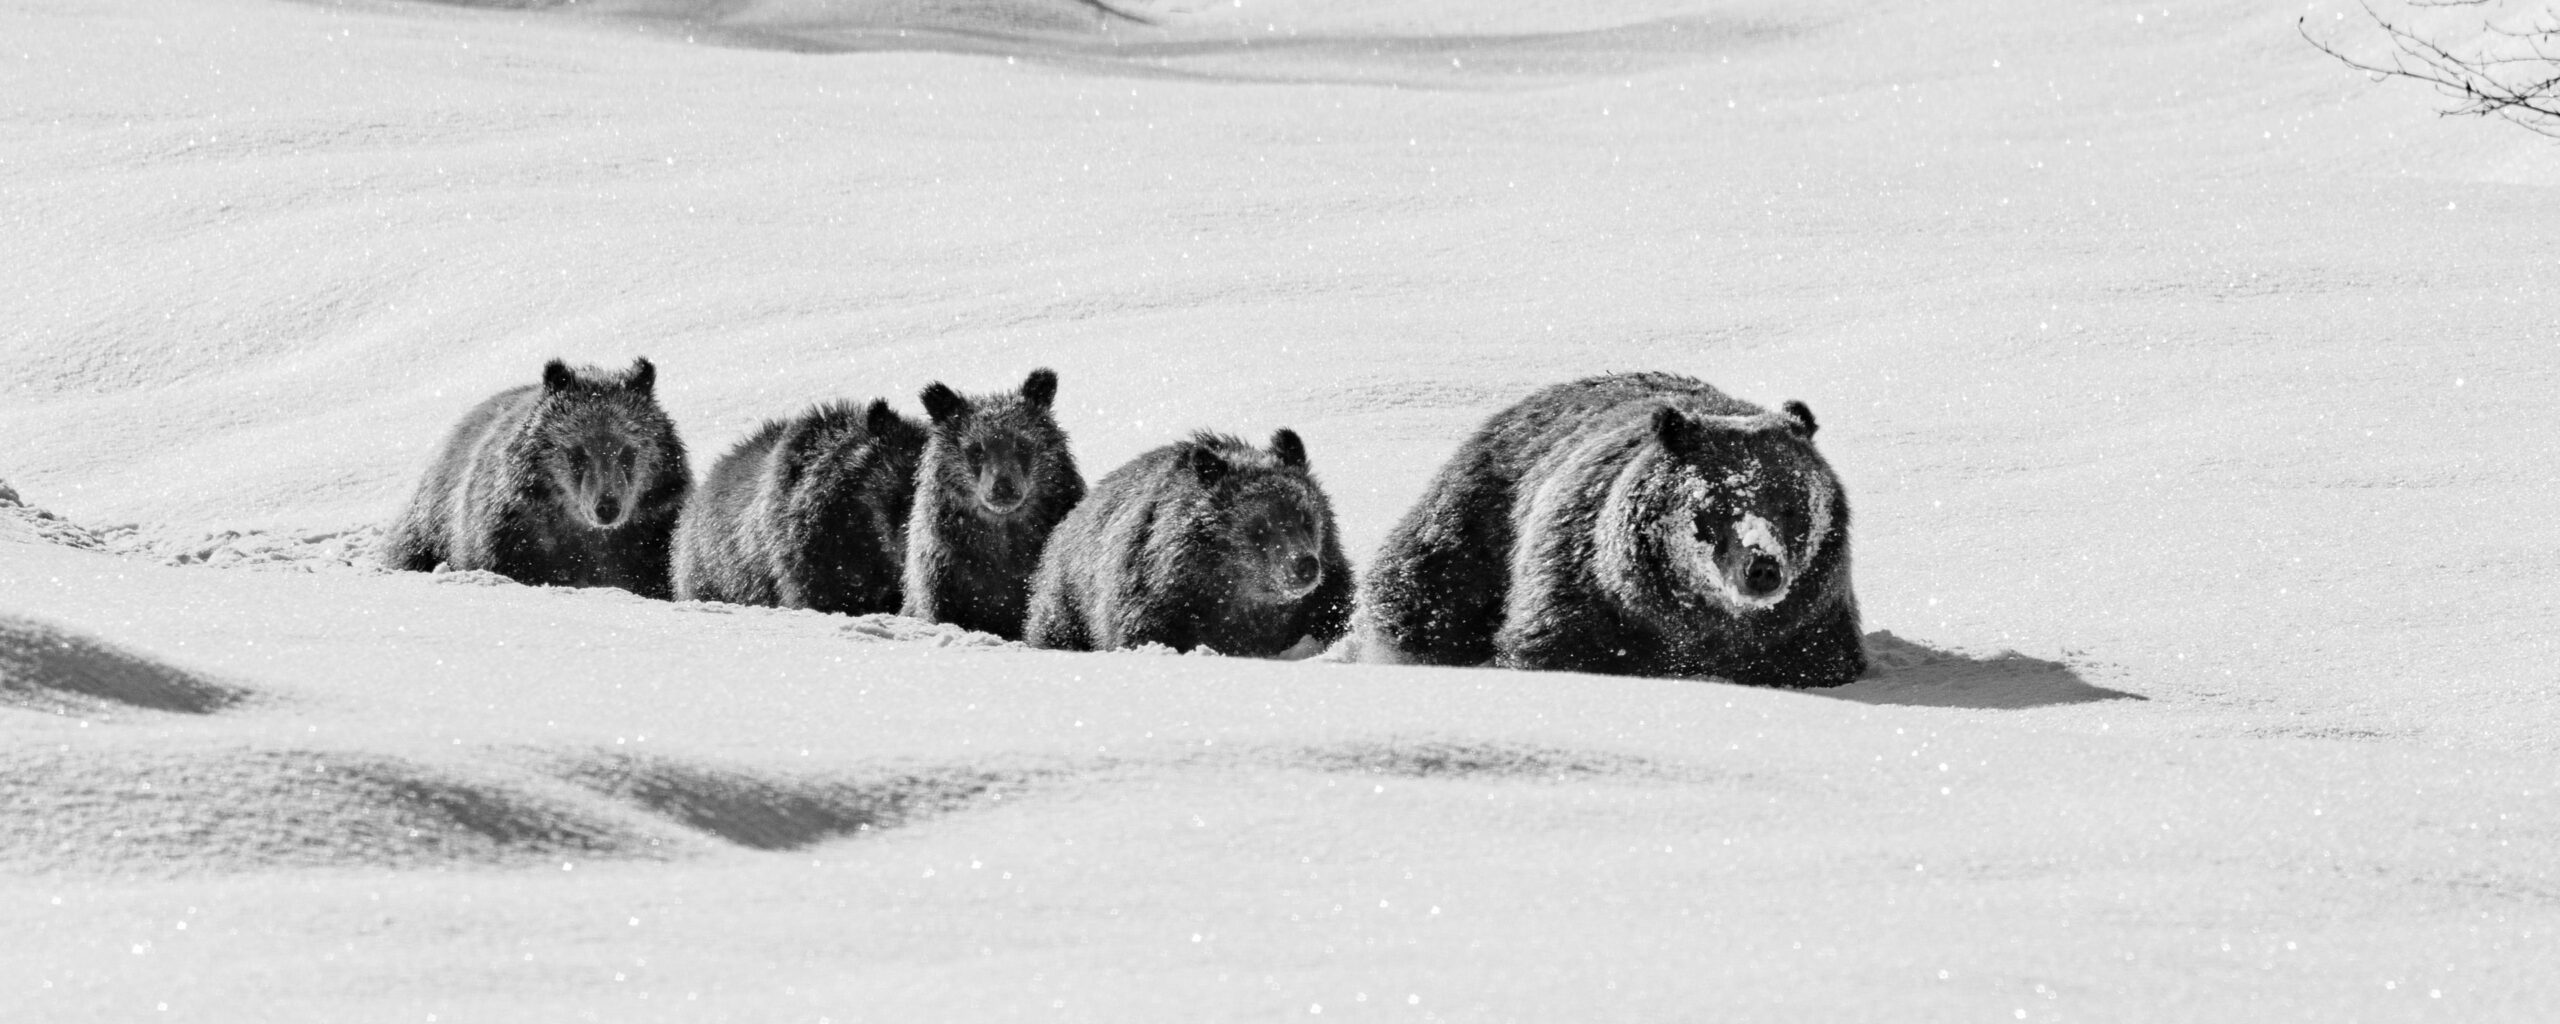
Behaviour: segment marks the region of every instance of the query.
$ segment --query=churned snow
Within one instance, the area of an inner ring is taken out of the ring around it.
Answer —
[[[2559,149],[2512,127],[2433,117],[2423,90],[2370,83],[2310,49],[2295,27],[2371,44],[2354,5],[2254,3],[1141,0],[599,0],[525,12],[369,0],[0,0],[0,526],[0,1018],[36,1020],[793,1020],[2538,1019],[2560,1002],[2559,499]],[[1506,671],[1028,651],[944,626],[523,587],[482,573],[381,574],[363,555],[454,418],[554,358],[615,364],[649,356],[698,471],[759,421],[825,399],[991,387],[1054,366],[1060,418],[1092,476],[1193,429],[1301,433],[1359,562],[1475,422],[1541,385],[1608,370],[1685,371],[1762,405],[1804,399],[1847,490],[1874,676],[1828,693]]]

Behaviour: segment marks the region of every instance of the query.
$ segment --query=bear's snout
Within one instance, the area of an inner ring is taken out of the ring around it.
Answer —
[[[1780,589],[1785,581],[1782,567],[1778,560],[1768,555],[1755,553],[1746,567],[1742,582],[1745,593],[1753,598],[1765,597]]]
[[[613,495],[603,495],[596,500],[593,510],[595,520],[600,526],[611,527],[617,525],[623,511],[622,503]]]
[[[1288,562],[1284,579],[1292,590],[1310,588],[1318,582],[1322,572],[1321,563],[1313,554],[1301,553]]]
[[[1000,514],[1009,513],[1022,503],[1025,489],[1012,478],[999,476],[981,490],[980,502],[988,511]]]
[[[976,456],[977,462],[974,470],[975,500],[984,513],[997,516],[1009,515],[1026,502],[1030,491],[1033,469],[1008,441],[992,441]]]

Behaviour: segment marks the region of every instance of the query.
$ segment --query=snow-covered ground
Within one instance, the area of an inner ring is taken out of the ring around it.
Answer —
[[[2311,50],[2294,26],[2369,44],[2361,13],[2333,2],[1123,1],[907,0],[605,0],[520,12],[369,0],[0,0],[0,479],[0,817],[0,1020],[1129,1020],[2540,1019],[2560,996],[2560,457],[2560,147],[2512,127],[2434,118],[2423,90],[2370,84]],[[1089,477],[1192,428],[1303,434],[1358,562],[1475,421],[1536,386],[1608,369],[1689,371],[1754,401],[1806,400],[1856,506],[1857,582],[1880,672],[1837,692],[1776,693],[1705,682],[1021,650],[941,627],[367,570],[364,551],[454,417],[556,356],[608,364],[649,355],[699,471],[758,421],[818,399],[998,388],[1045,364]]]

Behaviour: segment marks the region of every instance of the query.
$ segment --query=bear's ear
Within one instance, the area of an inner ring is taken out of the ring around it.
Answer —
[[[627,387],[645,396],[653,395],[655,372],[654,364],[644,356],[635,359],[627,378]]]
[[[1268,449],[1285,466],[1305,468],[1308,462],[1307,455],[1302,440],[1292,429],[1281,428],[1272,435]]]
[[[1653,417],[1652,428],[1662,446],[1672,453],[1685,456],[1693,454],[1703,446],[1703,427],[1675,408],[1667,405],[1658,408]]]
[[[866,427],[869,434],[875,438],[887,435],[897,429],[899,418],[897,414],[884,399],[874,398],[866,411]]]
[[[562,360],[555,358],[545,364],[543,371],[543,386],[546,391],[558,392],[567,390],[576,383],[576,375]]]
[[[1221,454],[1214,448],[1208,445],[1195,443],[1188,446],[1184,457],[1186,464],[1204,488],[1214,489],[1227,474],[1230,467]]]
[[[943,425],[954,421],[966,414],[969,408],[967,400],[941,382],[935,382],[926,386],[920,393],[919,397],[931,421],[937,425]]]
[[[1782,410],[1795,421],[1794,430],[1799,436],[1808,439],[1812,438],[1818,428],[1814,415],[1806,404],[1800,401],[1791,400],[1783,403]]]
[[[1023,383],[1020,393],[1027,403],[1037,409],[1050,408],[1057,389],[1057,376],[1053,370],[1042,368],[1031,372]]]

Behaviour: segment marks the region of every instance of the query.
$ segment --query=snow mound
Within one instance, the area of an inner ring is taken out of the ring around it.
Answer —
[[[828,619],[841,623],[835,628],[842,636],[859,641],[882,641],[926,646],[972,649],[1025,649],[1021,643],[946,623],[937,623],[889,613],[873,613],[847,618],[834,613],[811,610],[733,604],[722,602],[690,601],[673,604],[677,610],[699,614],[737,616],[783,622],[799,619]]]
[[[96,550],[107,546],[98,534],[62,518],[51,511],[26,505],[17,491],[5,481],[0,481],[0,540],[24,543],[47,543],[76,548]]]
[[[918,818],[996,799],[1048,773],[967,768],[887,771],[875,775],[803,776],[769,775],[666,758],[606,752],[559,761],[552,772],[573,784],[738,845],[761,850],[795,849],[909,822]]]
[[[99,531],[106,548],[114,553],[171,566],[204,566],[298,572],[328,571],[374,573],[385,571],[375,562],[373,552],[382,532],[380,525],[297,530],[229,529],[202,532],[152,531],[131,524]]]
[[[1283,763],[1325,771],[1418,778],[1487,777],[1557,781],[1594,777],[1659,778],[1677,774],[1658,762],[1635,756],[1586,751],[1574,751],[1529,744],[1477,742],[1383,740],[1358,742],[1306,749],[1289,754]]]
[[[519,10],[543,10],[568,15],[676,23],[690,27],[735,26],[747,40],[794,27],[822,26],[835,30],[908,28],[977,33],[1093,32],[1109,21],[1145,18],[1145,2],[1125,5],[1097,0],[777,0],[433,0],[447,6]]]
[[[1698,59],[1811,31],[1838,17],[1794,5],[1727,3],[1708,13],[1676,0],[1625,0],[1577,5],[1287,2],[1226,3],[1213,0],[433,0],[446,6],[540,10],[552,17],[730,47],[812,53],[927,52],[1025,58],[1087,72],[1262,82],[1322,82],[1457,88],[1534,86],[1598,74],[1624,74]]]
[[[77,524],[47,509],[29,505],[7,481],[0,481],[0,541],[43,543],[104,552],[170,566],[198,565],[307,572],[322,571],[381,572],[372,555],[383,529],[378,525],[294,530],[256,528],[211,530],[157,529],[131,523],[92,528]]]
[[[30,618],[0,613],[0,705],[87,718],[122,709],[139,709],[207,715],[240,702],[248,692],[122,649],[97,638]]]
[[[1229,19],[1167,20],[1132,28],[1113,28],[1113,43],[1079,53],[1065,46],[1066,56],[1117,59],[1124,69],[1147,69],[1212,80],[1307,84],[1326,83],[1469,90],[1542,87],[1588,77],[1631,74],[1696,63],[1804,34],[1817,26],[1800,11],[1773,11],[1737,17],[1660,16],[1621,21],[1576,11],[1555,23],[1524,23],[1518,20],[1468,21],[1462,14],[1383,21],[1350,17],[1291,25]]]
[[[15,809],[9,828],[0,831],[0,864],[11,870],[173,874],[308,867],[396,866],[415,867],[465,863],[524,865],[572,857],[647,857],[666,849],[645,823],[541,792],[540,780],[515,781],[483,772],[376,753],[323,750],[221,748],[169,750],[156,741],[148,748],[132,743],[91,743],[12,751],[0,757],[0,803]]]
[[[990,649],[1023,648],[1021,644],[990,634],[966,629],[952,624],[928,622],[900,615],[874,613],[855,617],[840,628],[843,635],[856,639],[881,640],[941,647]]]
[[[508,577],[490,570],[455,570],[440,564],[431,577],[434,582],[445,585],[490,587],[521,586],[518,582]]]

